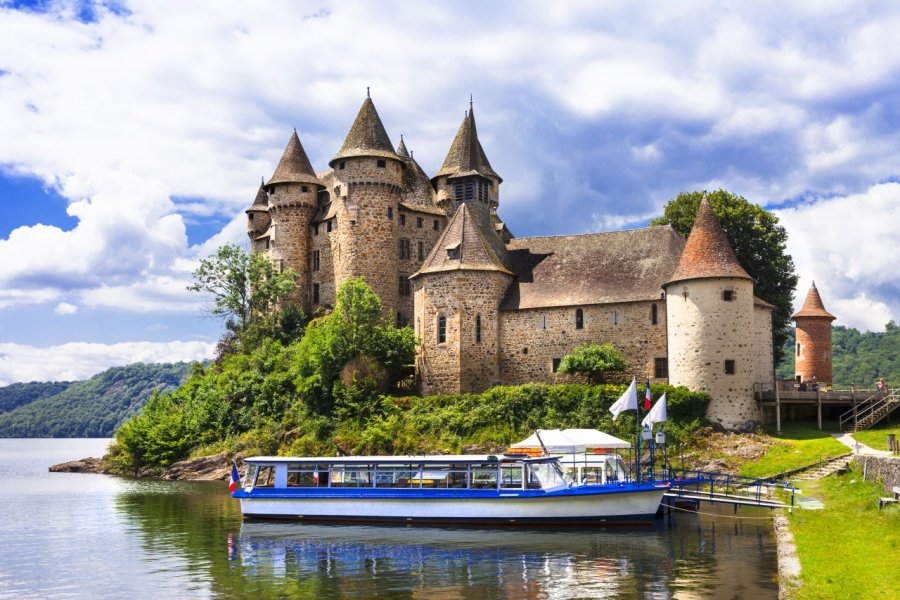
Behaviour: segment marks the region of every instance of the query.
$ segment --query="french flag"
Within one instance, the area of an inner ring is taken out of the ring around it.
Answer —
[[[232,467],[229,485],[229,492],[234,493],[239,486],[241,481],[239,473],[235,463],[232,461]]]
[[[645,389],[644,410],[649,411],[651,407],[651,399],[650,380],[648,379]]]

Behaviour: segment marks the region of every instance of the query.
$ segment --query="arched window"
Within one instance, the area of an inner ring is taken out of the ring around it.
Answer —
[[[651,304],[651,324],[653,325],[657,325],[658,323],[658,307],[656,303]]]
[[[477,313],[476,317],[475,328],[475,343],[481,343],[482,339],[482,328],[481,315]]]
[[[437,343],[446,343],[446,315],[440,314],[437,321]]]
[[[582,308],[578,308],[575,312],[575,329],[584,329],[584,314]]]

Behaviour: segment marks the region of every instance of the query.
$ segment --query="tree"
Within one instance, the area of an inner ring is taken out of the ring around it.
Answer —
[[[574,374],[586,374],[591,383],[602,383],[610,374],[622,372],[627,368],[627,364],[621,353],[611,344],[598,345],[594,344],[584,344],[575,348],[560,361],[559,372]]]
[[[296,288],[296,273],[290,268],[279,271],[264,255],[256,253],[248,254],[235,244],[227,244],[218,249],[214,256],[201,260],[200,265],[193,273],[195,282],[186,289],[210,295],[213,301],[212,306],[206,310],[213,316],[224,319],[228,328],[236,332],[243,332],[257,319],[273,319],[279,314],[276,308],[283,304]]]
[[[711,206],[722,226],[739,262],[755,281],[754,295],[776,306],[773,318],[773,349],[775,366],[779,364],[784,355],[784,345],[790,329],[790,317],[792,309],[792,299],[798,280],[792,257],[786,253],[787,232],[775,215],[742,197],[721,189],[708,194]],[[650,225],[662,225],[669,224],[684,237],[688,237],[704,192],[683,192],[666,205],[663,216],[651,220]]]

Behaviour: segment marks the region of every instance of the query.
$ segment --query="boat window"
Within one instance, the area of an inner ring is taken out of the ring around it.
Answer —
[[[404,465],[376,465],[375,474],[375,483],[376,487],[402,488],[414,487],[418,487],[420,483],[416,479],[417,468],[410,464]]]
[[[532,481],[537,480],[541,488],[545,490],[553,489],[566,486],[567,482],[558,462],[539,462],[530,465],[530,470],[532,477],[529,483],[529,488],[532,487]]]
[[[500,476],[501,478],[500,487],[506,489],[522,489],[523,486],[522,481],[522,463],[517,463],[515,464],[509,464],[501,465]]]
[[[331,471],[331,487],[371,487],[373,479],[371,469],[366,465],[333,465]]]
[[[478,489],[493,489],[497,488],[497,480],[498,470],[496,462],[495,464],[473,464],[471,470],[472,475],[471,477],[472,483],[471,487]]]
[[[255,487],[274,487],[274,466],[258,466],[257,475],[254,484]]]
[[[327,487],[328,483],[328,465],[293,464],[289,464],[287,468],[287,487]]]

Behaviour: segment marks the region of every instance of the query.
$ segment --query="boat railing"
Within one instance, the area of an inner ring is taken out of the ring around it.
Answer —
[[[667,473],[671,486],[667,495],[707,500],[711,502],[760,506],[770,508],[794,506],[794,497],[796,490],[788,481],[774,477],[760,478],[708,471],[670,468]],[[782,501],[786,494],[788,502]]]

